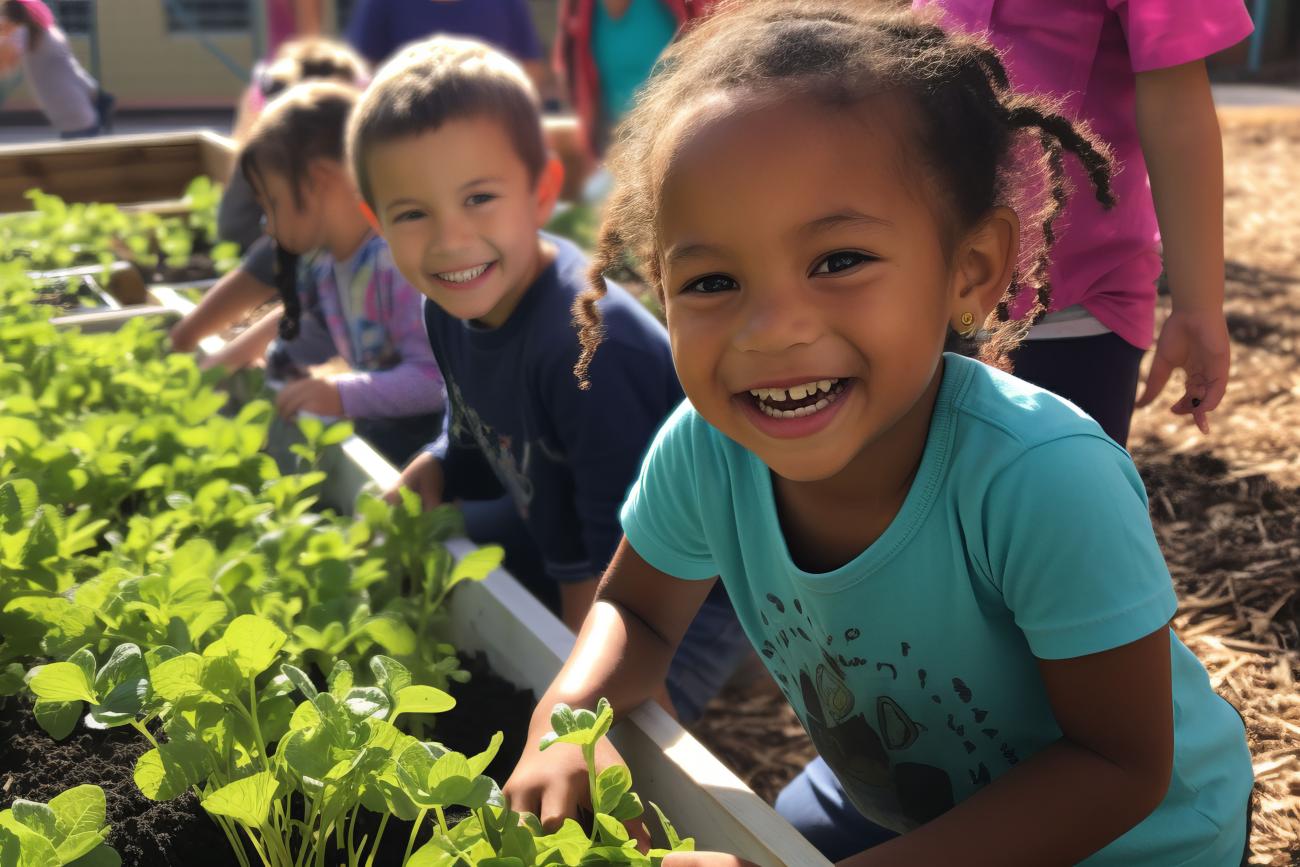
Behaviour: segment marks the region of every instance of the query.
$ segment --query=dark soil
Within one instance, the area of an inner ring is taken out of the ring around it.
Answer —
[[[76,278],[76,282],[72,284],[65,280],[56,280],[38,288],[36,292],[35,303],[56,307],[64,311],[72,311],[80,309],[98,309],[104,307],[104,301],[80,278]]]
[[[99,785],[106,791],[110,844],[119,852],[126,867],[227,867],[236,863],[226,837],[190,794],[168,802],[151,802],[140,793],[133,780],[134,761],[149,747],[142,737],[130,728],[99,732],[80,728],[64,741],[56,742],[39,728],[27,704],[10,698],[0,710],[0,806],[8,807],[14,798],[47,801],[69,787],[87,783]],[[486,773],[503,782],[522,751],[535,698],[492,674],[481,656],[463,662],[472,675],[470,683],[455,686],[458,707],[437,717],[436,730],[425,736],[470,755],[483,750],[498,727],[505,733],[504,745]],[[412,826],[390,820],[377,864],[398,864]],[[356,840],[375,833],[380,817],[363,811],[357,825]],[[428,837],[422,831],[419,846]]]

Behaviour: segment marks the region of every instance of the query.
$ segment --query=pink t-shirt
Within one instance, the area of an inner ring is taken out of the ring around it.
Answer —
[[[1064,101],[1066,114],[1089,121],[1096,133],[1111,145],[1120,168],[1113,182],[1117,203],[1109,213],[1101,208],[1076,160],[1067,156],[1066,165],[1075,193],[1057,224],[1058,237],[1052,256],[1053,311],[1081,304],[1101,323],[1133,345],[1145,349],[1151,345],[1154,327],[1155,281],[1161,269],[1158,251],[1159,232],[1135,118],[1135,74],[1200,60],[1245,38],[1254,28],[1242,0],[912,0],[915,8],[937,5],[950,23],[969,32],[985,33],[1004,54],[1012,84],[1019,90],[1047,94]]]
[[[268,0],[266,8],[267,47],[266,52],[267,58],[273,58],[281,45],[296,35],[297,24],[295,10],[292,0]]]

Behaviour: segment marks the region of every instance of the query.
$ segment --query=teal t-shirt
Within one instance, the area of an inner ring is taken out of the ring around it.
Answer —
[[[748,636],[854,804],[870,821],[905,832],[949,809],[1061,736],[1034,660],[1076,657],[1112,649],[1146,636],[1169,621],[1177,605],[1172,583],[1150,523],[1144,487],[1127,453],[1073,406],[1040,389],[974,361],[948,354],[923,457],[902,509],[881,537],[852,561],[829,573],[811,574],[793,564],[778,520],[770,471],[757,457],[714,429],[685,402],[661,428],[622,511],[627,540],[648,563],[683,580],[721,576]],[[1168,796],[1147,819],[1085,862],[1090,865],[1236,865],[1243,851],[1252,770],[1242,720],[1213,690],[1200,661],[1171,634],[1175,759]]]
[[[605,121],[612,127],[631,109],[637,89],[648,79],[659,56],[674,38],[677,28],[676,18],[666,4],[657,0],[632,0],[624,14],[617,19],[611,18],[602,0],[594,0],[594,18],[592,28],[592,55],[598,71],[601,94],[601,107]]]

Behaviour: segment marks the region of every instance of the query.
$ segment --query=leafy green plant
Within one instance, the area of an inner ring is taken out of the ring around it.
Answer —
[[[624,824],[639,819],[644,811],[640,798],[632,791],[632,776],[625,766],[615,765],[596,773],[595,748],[613,723],[613,710],[603,697],[594,711],[557,704],[551,717],[554,730],[543,737],[538,747],[543,750],[562,742],[580,747],[588,770],[590,796],[594,814],[590,834],[576,821],[568,818],[555,833],[546,833],[535,816],[517,813],[491,802],[473,811],[470,817],[448,830],[440,820],[439,832],[406,862],[409,867],[540,867],[546,865],[633,865],[637,867],[656,865],[670,852],[694,850],[694,840],[681,838],[661,810],[652,803],[668,845],[642,852]]]
[[[222,188],[202,175],[189,184],[183,196],[184,214],[164,215],[138,209],[123,209],[111,204],[68,203],[60,198],[34,189],[26,193],[33,211],[0,216],[0,260],[20,261],[29,270],[46,271],[87,264],[108,264],[117,259],[127,259],[149,273],[163,263],[175,268],[188,265],[196,253],[206,254],[216,273],[225,273],[238,265],[239,246],[218,241],[217,212]]]
[[[66,864],[75,867],[117,867],[122,863],[118,853],[106,843],[106,799],[102,788],[92,785],[80,785],[62,792],[46,803],[16,798],[11,807],[0,812],[0,864],[4,867],[59,867]]]

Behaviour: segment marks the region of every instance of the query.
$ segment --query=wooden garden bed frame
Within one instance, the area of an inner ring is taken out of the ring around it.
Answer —
[[[0,147],[0,213],[30,211],[30,204],[23,194],[33,187],[71,202],[98,202],[174,213],[190,181],[202,174],[224,183],[234,162],[235,147],[229,138],[210,131],[185,131],[181,132],[110,136],[84,140],[16,145]]]

